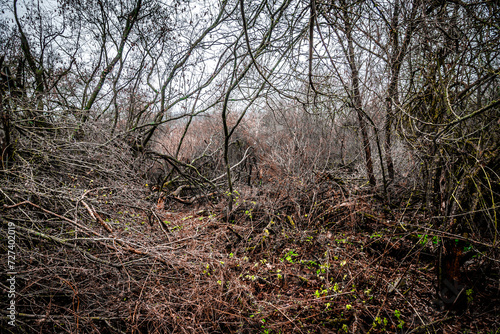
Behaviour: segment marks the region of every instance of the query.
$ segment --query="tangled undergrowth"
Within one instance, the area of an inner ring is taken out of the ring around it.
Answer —
[[[68,141],[75,132],[71,129],[56,136],[28,133],[17,149],[15,164],[2,172],[0,194],[2,230],[2,252],[7,253],[7,226],[15,226],[16,328],[8,325],[7,273],[3,271],[1,277],[2,333],[366,333],[495,333],[499,328],[499,255],[497,250],[478,240],[461,240],[471,255],[461,266],[468,285],[461,292],[467,297],[467,310],[447,311],[436,297],[436,257],[439,240],[446,238],[462,238],[433,229],[430,220],[420,208],[417,191],[391,188],[392,206],[387,205],[376,191],[365,186],[364,181],[339,174],[322,175],[309,183],[290,177],[258,187],[239,187],[233,196],[234,210],[230,213],[225,212],[226,195],[220,191],[214,201],[188,205],[168,199],[157,203],[157,195],[137,171],[141,158],[108,135],[93,129],[85,129],[94,137]],[[8,266],[4,255],[2,267]]]

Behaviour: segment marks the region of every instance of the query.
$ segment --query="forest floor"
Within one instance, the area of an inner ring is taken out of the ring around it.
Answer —
[[[144,192],[142,202],[131,205],[124,196],[137,197],[126,189],[120,194],[108,189],[84,193],[79,205],[97,219],[87,227],[49,227],[52,220],[62,216],[43,209],[45,233],[19,226],[17,322],[17,328],[8,327],[4,316],[1,324],[2,332],[50,333],[346,333],[499,333],[500,323],[499,262],[477,244],[466,242],[464,251],[475,253],[461,267],[463,286],[448,288],[460,298],[466,298],[466,308],[459,309],[436,298],[436,266],[440,239],[453,237],[432,228],[432,223],[421,208],[418,192],[394,185],[390,188],[391,204],[387,205],[381,194],[356,180],[347,183],[338,179],[324,178],[313,184],[305,185],[297,180],[290,179],[260,187],[238,189],[233,196],[233,212],[226,214],[227,198],[217,198],[215,202],[188,206],[168,197],[158,200],[157,194]],[[5,219],[20,225],[19,213],[20,207],[42,209],[40,205],[29,202],[4,207]],[[102,206],[96,210],[84,201]],[[59,237],[49,236],[59,229]]]
[[[439,240],[448,236],[427,227],[425,215],[405,192],[393,193],[392,207],[384,206],[381,196],[349,184],[351,191],[332,180],[313,187],[286,185],[262,197],[256,190],[248,189],[236,194],[233,200],[236,208],[231,216],[216,213],[225,211],[220,207],[157,213],[164,224],[165,237],[174,255],[181,258],[191,274],[183,283],[174,304],[183,303],[182,309],[171,306],[171,319],[179,318],[178,329],[182,328],[186,315],[195,332],[196,317],[205,318],[207,313],[219,315],[208,332],[299,333],[496,333],[500,330],[498,262],[476,255],[462,266],[463,281],[468,285],[457,287],[467,300],[467,308],[458,310],[436,298],[436,269]],[[179,288],[177,281],[161,287],[170,293]],[[472,249],[475,245],[467,244],[465,248]],[[290,193],[302,195],[291,198]]]

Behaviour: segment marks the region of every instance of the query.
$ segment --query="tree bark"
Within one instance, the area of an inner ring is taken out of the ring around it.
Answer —
[[[416,23],[415,17],[416,17],[418,1],[413,1],[411,13],[409,17],[409,21],[401,48],[399,45],[399,26],[400,0],[395,2],[389,30],[390,55],[389,57],[390,79],[387,91],[386,106],[386,117],[384,126],[385,138],[384,146],[385,152],[385,157],[388,173],[389,180],[394,180],[394,165],[392,157],[392,125],[395,117],[394,106],[399,104],[399,93],[398,84],[402,62],[407,52]]]
[[[17,0],[14,0],[14,13],[15,21],[19,30],[21,41],[21,48],[30,68],[34,75],[35,81],[35,95],[37,102],[37,112],[33,113],[32,111],[29,111],[30,117],[35,117],[39,113],[43,111],[44,105],[43,100],[43,96],[45,91],[44,78],[44,71],[42,63],[37,64],[31,52],[28,40],[23,30],[17,14]]]
[[[371,149],[366,122],[363,116],[361,95],[359,85],[359,73],[355,59],[352,31],[352,25],[346,13],[344,18],[345,28],[345,33],[347,38],[348,50],[348,60],[351,71],[352,89],[352,103],[357,113],[358,121],[361,133],[362,143],[365,154],[365,162],[370,185],[375,186],[376,184],[376,179],[374,174]]]

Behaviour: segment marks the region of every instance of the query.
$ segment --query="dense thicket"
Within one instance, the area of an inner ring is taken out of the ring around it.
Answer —
[[[16,226],[17,329],[60,332],[185,332],[346,331],[456,332],[467,321],[471,330],[498,330],[498,302],[500,166],[499,72],[500,68],[500,5],[494,1],[315,1],[156,1],[17,1],[1,3],[0,36],[0,209],[2,225],[2,248],[8,253],[8,226]],[[472,312],[476,305],[485,305],[483,318]],[[446,323],[456,315],[464,317],[453,326]],[[15,332],[5,316],[1,326]],[[1,289],[9,291],[3,271]],[[2,295],[2,310],[11,301]]]

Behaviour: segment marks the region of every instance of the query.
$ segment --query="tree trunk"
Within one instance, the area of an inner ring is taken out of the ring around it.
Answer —
[[[391,78],[391,84],[388,90],[388,96],[386,102],[386,116],[384,129],[385,137],[384,145],[385,153],[385,157],[388,173],[389,182],[394,179],[394,166],[392,156],[392,141],[391,137],[392,127],[392,122],[394,117],[393,106],[393,99],[397,104],[397,79],[394,79],[394,82]]]
[[[137,21],[140,19],[139,15],[141,8],[142,4],[142,0],[138,0],[135,7],[132,12],[127,15],[127,19],[126,24],[123,31],[120,43],[115,56],[101,73],[99,81],[92,91],[91,95],[84,108],[88,112],[83,115],[82,121],[83,123],[87,121],[89,112],[97,98],[108,75],[111,72],[118,61],[122,59],[122,56],[125,45],[132,30]]]
[[[395,2],[390,25],[389,37],[390,53],[389,59],[390,75],[390,82],[387,90],[386,107],[386,117],[384,126],[385,134],[385,143],[384,141],[385,157],[389,180],[394,180],[394,165],[392,157],[392,126],[395,115],[394,106],[399,104],[399,95],[398,84],[401,68],[401,64],[407,52],[413,32],[417,24],[415,18],[417,13],[418,3],[417,1],[412,2],[412,9],[409,18],[410,21],[407,27],[404,38],[400,48],[399,28],[400,0]]]
[[[361,131],[362,143],[364,149],[367,174],[370,185],[375,186],[376,184],[376,179],[373,170],[373,165],[371,153],[371,148],[367,128],[362,109],[362,103],[359,85],[359,74],[355,60],[354,48],[351,31],[352,31],[352,26],[349,20],[349,18],[345,17],[345,31],[347,39],[348,49],[348,60],[351,71],[352,79],[352,102],[357,114],[359,126]]]

